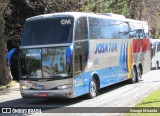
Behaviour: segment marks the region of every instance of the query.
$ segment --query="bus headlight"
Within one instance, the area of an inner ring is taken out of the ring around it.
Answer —
[[[71,88],[73,86],[71,85],[64,85],[57,87],[59,90]]]
[[[20,86],[20,89],[27,90],[31,88],[27,86]]]

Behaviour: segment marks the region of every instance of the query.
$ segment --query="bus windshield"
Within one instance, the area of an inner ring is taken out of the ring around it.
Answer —
[[[72,42],[72,38],[73,22],[74,21],[73,17],[58,17],[54,18],[47,18],[34,20],[30,20],[26,21],[22,37],[21,46],[27,46],[38,45],[55,44],[71,43]]]
[[[53,78],[53,79],[61,77],[61,78],[64,77],[64,78],[69,76],[71,73],[71,71],[68,64],[67,65],[66,59],[67,47],[60,47],[56,48],[45,48],[39,49],[41,48],[31,49],[25,49],[21,50],[21,72],[22,78]]]

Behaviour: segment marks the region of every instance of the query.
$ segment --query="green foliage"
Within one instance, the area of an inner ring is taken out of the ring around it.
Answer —
[[[160,96],[160,90],[158,90],[154,92],[141,101],[140,103],[135,106],[136,107],[144,109],[142,108],[146,109],[145,108],[147,109],[147,106],[149,108],[153,108],[154,110],[154,106],[156,110],[159,106],[160,108],[160,99],[159,94]],[[153,116],[153,113],[148,113],[150,112],[146,113],[125,113],[125,115],[123,116]],[[154,113],[154,116],[159,116],[160,115],[159,111],[158,113]]]
[[[160,37],[160,35],[158,31],[156,34],[156,38],[159,39]]]
[[[125,0],[85,0],[83,3],[83,9],[85,12],[89,12],[102,13],[111,13],[122,14],[128,17],[129,16],[128,9],[128,2]]]
[[[5,13],[4,14],[6,23],[5,26],[5,35],[7,36],[7,40],[10,41],[11,40],[17,41],[17,42],[10,42],[13,44],[8,46],[8,49],[10,49],[17,46],[18,41],[21,37],[21,35],[25,21],[27,18],[38,15],[49,13],[62,12],[77,11],[81,11],[81,9],[82,5],[80,4],[79,0],[10,0],[10,2],[7,8]]]

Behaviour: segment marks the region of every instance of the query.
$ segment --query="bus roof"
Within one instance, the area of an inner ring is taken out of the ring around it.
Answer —
[[[97,14],[92,13],[78,12],[60,12],[62,13],[57,13],[45,14],[32,17],[31,17],[26,20],[33,20],[45,18],[50,18],[56,16],[56,17],[65,16],[65,15],[68,16],[73,16],[74,18],[78,18],[84,16],[94,17],[99,18],[107,18],[105,17],[113,19],[114,18],[108,15],[107,17],[107,15]]]
[[[80,17],[85,16],[99,18],[103,18],[107,19],[106,18],[108,19],[117,20],[129,22],[133,22],[134,24],[134,22],[139,23],[146,23],[148,22],[136,20],[130,19],[125,18],[123,15],[116,14],[110,13],[95,14],[93,13],[79,12],[59,12],[61,13],[57,13],[45,14],[36,16],[28,18],[27,20],[34,20],[48,18],[57,17],[66,16],[64,15],[69,16],[73,16],[75,19]]]

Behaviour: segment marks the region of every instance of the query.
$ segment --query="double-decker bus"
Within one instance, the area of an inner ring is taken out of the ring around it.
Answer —
[[[159,69],[160,67],[160,39],[150,39],[151,55],[151,68]]]
[[[21,94],[23,98],[32,97],[59,97],[72,98],[87,94],[89,98],[93,98],[97,96],[100,89],[113,84],[127,80],[133,83],[140,81],[141,75],[149,71],[150,69],[150,42],[147,35],[147,23],[142,21],[138,21],[114,15],[98,14],[75,12],[65,12],[63,13],[47,14],[28,18],[25,23],[20,48],[20,82]]]

